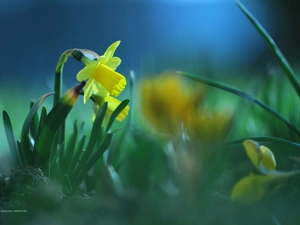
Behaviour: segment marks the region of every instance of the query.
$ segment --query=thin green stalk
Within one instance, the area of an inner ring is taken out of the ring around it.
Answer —
[[[281,67],[287,76],[290,82],[296,91],[299,97],[300,97],[300,83],[294,71],[291,67],[281,51],[275,42],[268,33],[263,27],[256,19],[247,9],[240,1],[235,1],[238,6],[250,21],[263,38],[273,53],[276,57]]]
[[[64,64],[65,64],[68,58],[72,53],[75,50],[71,49],[70,50],[66,50],[60,57],[57,64],[55,71],[54,88],[54,93],[55,91],[53,102],[53,107],[55,106],[61,97],[62,93],[62,81]],[[64,142],[65,136],[65,122],[63,122],[60,127],[58,131],[57,143],[54,143],[55,146],[60,145]]]
[[[298,129],[291,124],[290,121],[275,110],[269,106],[253,97],[250,95],[236,88],[224,83],[209,79],[201,77],[196,77],[192,75],[185,73],[186,72],[177,71],[178,74],[201,83],[223,90],[236,95],[240,97],[250,101],[258,105],[265,110],[270,113],[277,117],[277,118],[283,122],[293,131],[300,137],[300,133]]]
[[[275,137],[265,136],[261,136],[259,137],[249,137],[236,140],[232,141],[226,143],[227,145],[240,144],[244,141],[249,139],[257,141],[265,142],[268,141],[273,142],[277,142],[285,144],[289,144],[298,147],[300,147],[300,143],[293,142],[285,139]]]

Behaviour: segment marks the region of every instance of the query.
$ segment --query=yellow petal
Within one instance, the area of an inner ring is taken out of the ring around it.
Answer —
[[[271,183],[274,179],[275,178],[271,176],[255,175],[251,175],[242,179],[237,183],[235,185],[233,189],[230,197],[233,201],[237,201],[243,204],[249,205],[254,203],[262,199],[268,192]]]
[[[117,70],[115,69],[120,65],[121,61],[121,59],[117,57],[114,57],[110,59],[104,64],[109,67],[113,70]]]
[[[95,70],[93,74],[93,78],[102,85],[103,85],[106,90],[112,95],[115,96],[119,95],[120,91],[121,93],[125,87],[126,83],[126,80],[124,76],[116,72],[107,66],[103,64],[99,64]]]
[[[108,113],[111,114],[112,114],[112,112],[118,107],[121,102],[117,99],[113,97],[109,96],[106,99],[106,100],[108,103]],[[119,121],[121,121],[126,118],[126,117],[128,114],[130,108],[128,107],[130,106],[126,106],[117,117],[116,119]]]
[[[268,170],[275,170],[276,166],[276,161],[274,156],[271,150],[268,148],[264,146],[260,146],[260,148],[259,148],[261,152],[262,157],[261,158],[261,162],[264,168]]]
[[[90,64],[85,67],[81,70],[79,72],[76,77],[77,80],[80,81],[86,80],[90,78],[91,78],[92,75],[96,67],[95,68],[96,64],[96,61],[94,64]]]
[[[93,79],[89,79],[84,87],[84,104],[86,104],[87,100],[91,97],[93,89],[93,85],[94,81]]]
[[[243,145],[246,151],[246,153],[249,158],[252,162],[256,169],[260,171],[260,158],[261,158],[259,146],[255,141],[249,140],[245,140],[243,143]]]
[[[246,152],[249,158],[252,162],[256,169],[261,172],[265,173],[265,171],[263,171],[263,169],[268,170],[275,170],[276,166],[276,161],[274,156],[271,150],[268,148],[264,146],[259,146],[255,141],[249,140],[247,140],[243,142],[243,144],[246,150]]]
[[[100,83],[96,82],[94,83],[95,87],[95,94],[104,98],[108,96],[109,94],[109,93]]]
[[[117,47],[119,46],[120,42],[121,41],[117,41],[115,42],[109,46],[103,55],[103,59],[104,60],[101,62],[105,64],[108,60],[112,58]]]

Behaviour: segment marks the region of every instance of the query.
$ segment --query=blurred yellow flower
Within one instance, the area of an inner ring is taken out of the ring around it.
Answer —
[[[242,143],[246,151],[247,155],[253,164],[256,169],[264,175],[255,175],[251,173],[250,176],[245,177],[236,183],[232,190],[231,195],[231,199],[247,205],[252,204],[260,200],[269,194],[283,186],[287,180],[294,176],[299,174],[300,171],[280,172],[275,170],[276,168],[276,161],[274,156],[271,150],[264,146],[259,146],[259,144],[251,140],[246,140]]]
[[[154,78],[150,77],[146,78],[142,81],[140,86],[141,88],[140,95],[141,101],[141,108],[144,115],[147,120],[151,124],[160,131],[169,134],[176,134],[179,130],[182,124],[186,123],[192,111],[197,107],[197,103],[201,101],[203,93],[191,92],[184,83],[184,82],[178,75],[168,72]]]
[[[95,119],[96,115],[103,104],[106,102],[108,103],[107,108],[107,115],[111,115],[121,102],[117,99],[113,97],[108,95],[104,97],[100,95],[97,95],[93,94],[92,96],[94,103],[94,109],[93,120]],[[121,121],[125,119],[128,114],[130,107],[128,106],[126,106],[116,118],[116,120]]]
[[[276,168],[276,161],[274,156],[271,150],[268,148],[264,146],[260,146],[255,142],[251,140],[247,140],[243,142],[243,145],[246,151],[247,155],[257,170],[262,173],[265,173],[265,170],[275,170]]]
[[[166,72],[161,75],[156,77],[148,77],[143,80],[140,85],[141,108],[145,119],[159,131],[166,134],[177,135],[182,131],[186,133],[190,138],[194,138],[199,141],[212,141],[214,142],[222,137],[228,131],[232,116],[232,112],[223,110],[221,111],[206,109],[203,104],[205,93],[205,89],[200,86],[195,86],[189,85],[180,77],[176,74],[171,72]]]
[[[245,177],[241,179],[238,183],[236,183],[232,191],[231,198],[233,201],[237,201],[244,204],[249,205],[247,204],[252,204],[262,199],[270,190],[272,185],[272,181],[276,181],[276,177],[272,176],[256,175],[250,174],[250,176]]]
[[[108,93],[113,96],[117,96],[124,89],[126,84],[126,80],[124,76],[114,70],[121,64],[121,59],[117,57],[113,57],[114,53],[116,49],[120,43],[120,41],[117,41],[110,45],[103,55],[98,57],[97,61],[89,60],[85,61],[86,66],[77,74],[77,80],[79,81],[88,80],[84,88],[84,103],[86,103],[93,93],[107,97]]]
[[[231,120],[233,115],[232,111],[227,110],[219,111],[214,110],[200,109],[201,110],[194,111],[189,118],[187,125],[189,135],[195,137],[199,141],[208,143],[211,142],[215,142],[222,139],[227,134],[231,124]]]

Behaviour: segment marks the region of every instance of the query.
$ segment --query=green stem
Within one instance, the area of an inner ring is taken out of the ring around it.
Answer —
[[[277,118],[283,122],[293,131],[300,137],[300,133],[297,128],[292,125],[289,121],[289,120],[282,116],[282,115],[272,108],[264,103],[260,101],[248,94],[236,88],[224,83],[216,81],[201,77],[196,77],[189,74],[183,72],[177,71],[178,74],[201,83],[223,90],[236,95],[240,97],[248,100],[258,105],[265,110],[270,113],[277,117]]]
[[[247,9],[240,1],[235,1],[238,6],[250,21],[263,38],[273,53],[276,57],[281,67],[287,76],[290,82],[296,91],[299,97],[300,97],[300,83],[295,73],[284,56],[275,42],[268,33],[263,27],[256,19]]]

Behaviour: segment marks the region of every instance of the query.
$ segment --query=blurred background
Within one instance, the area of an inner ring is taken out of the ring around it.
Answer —
[[[92,49],[101,55],[109,45],[118,39],[123,42],[115,54],[124,60],[118,70],[126,75],[131,69],[136,71],[137,75],[148,73],[156,73],[169,68],[190,71],[207,69],[214,73],[243,73],[252,66],[267,47],[247,19],[238,8],[233,0],[84,0],[38,0],[1,0],[0,5],[0,27],[1,31],[0,42],[2,52],[0,56],[1,68],[0,76],[2,86],[9,76],[11,82],[35,84],[42,85],[52,79],[57,60],[61,54],[67,49],[76,47]],[[297,37],[288,32],[295,29],[292,25],[296,18],[296,8],[286,1],[272,1],[244,0],[243,2],[274,38],[278,40],[281,47],[285,42],[284,50],[296,53],[289,44]],[[81,66],[71,60],[67,65],[68,72],[65,77],[65,82],[75,82],[75,75]]]
[[[263,40],[237,6],[233,0],[84,0],[0,0],[0,46],[1,50],[0,59],[0,108],[8,111],[12,118],[13,126],[19,126],[18,122],[23,120],[27,112],[29,101],[38,99],[41,95],[52,90],[55,67],[58,59],[65,50],[72,48],[88,48],[102,55],[110,44],[117,40],[121,40],[121,44],[115,54],[123,60],[118,70],[127,77],[130,70],[134,70],[138,79],[142,76],[148,74],[156,74],[168,69],[174,69],[212,77],[219,77],[223,78],[235,76],[242,77],[249,73],[256,74],[263,73],[276,62]],[[291,0],[285,1],[276,1],[244,0],[243,2],[273,37],[290,62],[296,62],[299,48],[299,27],[294,25],[299,21],[298,4]],[[70,58],[65,66],[64,77],[65,88],[69,88],[78,82],[74,78],[83,65]],[[1,130],[1,141],[5,135]],[[0,119],[0,126],[4,125]]]

